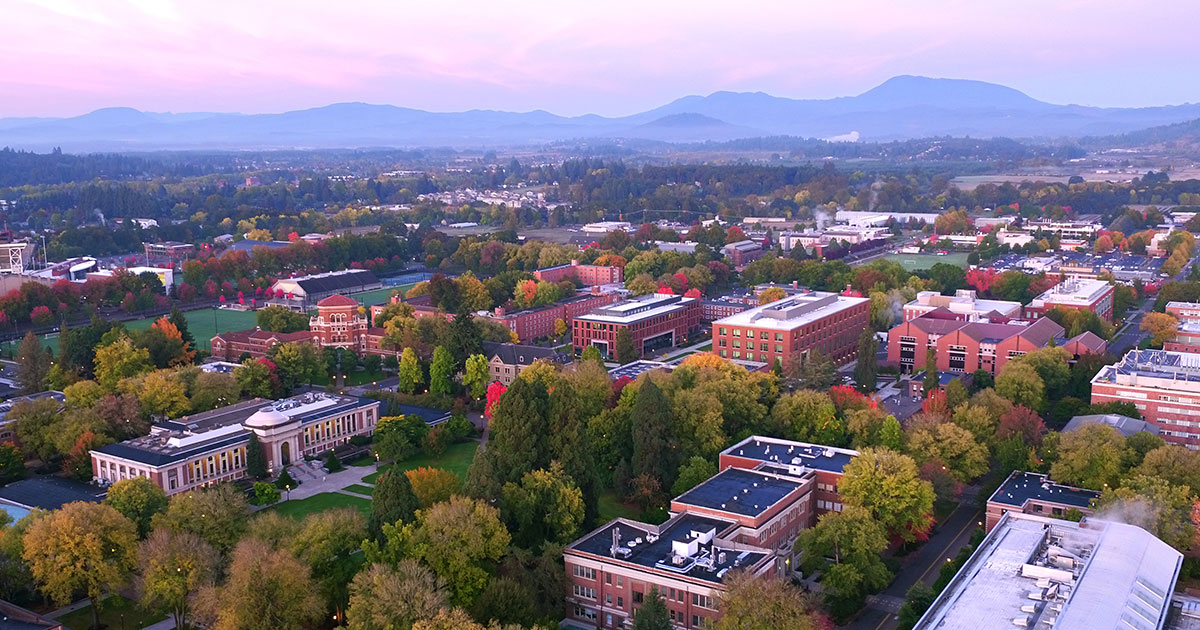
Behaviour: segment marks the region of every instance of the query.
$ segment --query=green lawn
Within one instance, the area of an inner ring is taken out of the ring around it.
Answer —
[[[712,350],[712,344],[711,342],[707,344],[698,348],[697,351],[700,352],[707,352]]]
[[[113,595],[104,600],[100,610],[100,619],[102,624],[113,630],[121,629],[136,630],[161,621],[168,616],[163,613],[158,613],[144,610],[134,602],[119,595]],[[92,608],[88,606],[58,618],[68,630],[88,630],[92,623]]]
[[[406,292],[413,287],[417,283],[411,283],[392,287],[385,287],[381,289],[352,294],[349,296],[368,306],[383,304],[387,302],[393,291],[398,291],[402,294]]]
[[[450,445],[442,455],[437,457],[422,455],[399,463],[402,471],[412,470],[421,467],[437,468],[452,471],[464,480],[479,444],[475,440],[461,443]],[[367,483],[375,484],[380,474],[390,468],[392,465],[385,465],[380,467],[379,471],[366,476],[362,480]]]
[[[940,256],[933,254],[892,254],[882,259],[898,263],[908,271],[927,270],[937,263],[942,263],[959,266],[965,269],[968,265],[967,261],[969,254],[959,252]]]
[[[354,484],[343,488],[343,490],[354,493],[369,496],[373,495],[374,487],[360,484]]]
[[[345,384],[348,386],[363,385],[385,379],[390,376],[381,371],[371,372],[363,370],[347,374],[345,378]]]
[[[254,328],[256,324],[256,313],[252,311],[241,311],[225,309],[200,309],[202,310],[186,311],[184,315],[188,322],[188,329],[195,339],[198,347],[205,350],[210,350],[210,338],[220,332],[240,331]],[[141,331],[149,328],[159,317],[154,317],[124,322],[125,327],[131,331]],[[57,354],[59,341],[57,333],[41,337],[42,344]],[[13,353],[20,341],[15,341],[0,345],[0,352],[7,356]]]
[[[607,522],[620,517],[635,520],[640,520],[641,514],[639,510],[635,507],[627,505],[619,501],[614,492],[608,491],[600,494],[597,498],[597,509],[600,522]]]
[[[354,507],[367,516],[370,510],[370,500],[333,492],[325,492],[304,499],[291,501],[283,501],[268,509],[284,515],[299,519],[311,514],[342,507]]]

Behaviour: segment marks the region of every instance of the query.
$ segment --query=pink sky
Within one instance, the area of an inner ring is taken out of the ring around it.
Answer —
[[[1193,31],[1200,20],[1200,2],[977,0],[786,0],[755,2],[476,0],[315,1],[307,0],[4,0],[0,34],[0,116],[65,116],[109,106],[128,106],[149,111],[208,111],[275,112],[353,100],[445,111],[479,108],[625,115],[660,105],[681,96],[722,90],[759,91],[799,99],[857,94],[897,74],[970,78],[1005,84],[1049,102],[1115,106],[1200,102],[1200,42]]]

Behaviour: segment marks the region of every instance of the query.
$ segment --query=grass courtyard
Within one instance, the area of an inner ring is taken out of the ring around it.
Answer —
[[[332,509],[351,507],[358,509],[364,516],[369,515],[371,500],[335,492],[325,492],[303,499],[288,501],[283,501],[267,509],[299,520],[308,515]]]
[[[405,471],[425,467],[436,468],[451,471],[465,481],[467,473],[479,444],[473,440],[448,446],[442,456],[432,456],[425,454],[399,463],[400,470]],[[364,483],[375,484],[380,475],[394,465],[382,465],[378,471],[362,478]]]
[[[134,602],[120,595],[112,595],[104,600],[100,609],[100,620],[102,625],[113,630],[125,629],[136,630],[153,624],[163,620],[167,617],[166,613],[145,610]],[[59,619],[68,630],[88,630],[92,624],[92,609],[90,605],[80,609],[64,615]]]
[[[944,263],[965,268],[969,265],[967,261],[969,254],[958,252],[945,255],[927,254],[892,254],[882,259],[898,263],[908,271],[916,271],[927,270],[937,263]]]

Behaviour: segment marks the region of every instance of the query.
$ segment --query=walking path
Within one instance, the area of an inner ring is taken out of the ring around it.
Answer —
[[[45,617],[56,619],[81,609],[88,607],[91,603],[89,599],[82,599],[56,610],[44,614]],[[101,598],[101,601],[109,596],[108,593]]]

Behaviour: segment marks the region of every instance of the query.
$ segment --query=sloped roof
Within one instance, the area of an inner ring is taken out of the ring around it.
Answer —
[[[498,356],[501,362],[507,365],[514,365],[527,366],[539,359],[544,359],[565,364],[565,356],[551,348],[518,344],[490,342],[483,342],[485,354],[489,359]]]
[[[1106,342],[1101,338],[1090,331],[1086,331],[1070,339],[1065,343],[1069,344],[1078,343],[1092,352],[1098,352],[1106,347]]]
[[[1063,334],[1064,330],[1059,324],[1048,318],[1040,318],[1030,325],[1024,328],[1019,333],[1022,337],[1039,347],[1043,347],[1047,345],[1051,339],[1059,336]]]
[[[317,304],[318,307],[354,306],[358,306],[358,302],[351,298],[341,294],[336,294],[320,300]]]
[[[933,334],[944,335],[956,331],[968,324],[967,322],[955,319],[945,319],[920,317],[907,322],[910,324],[928,334]]]

